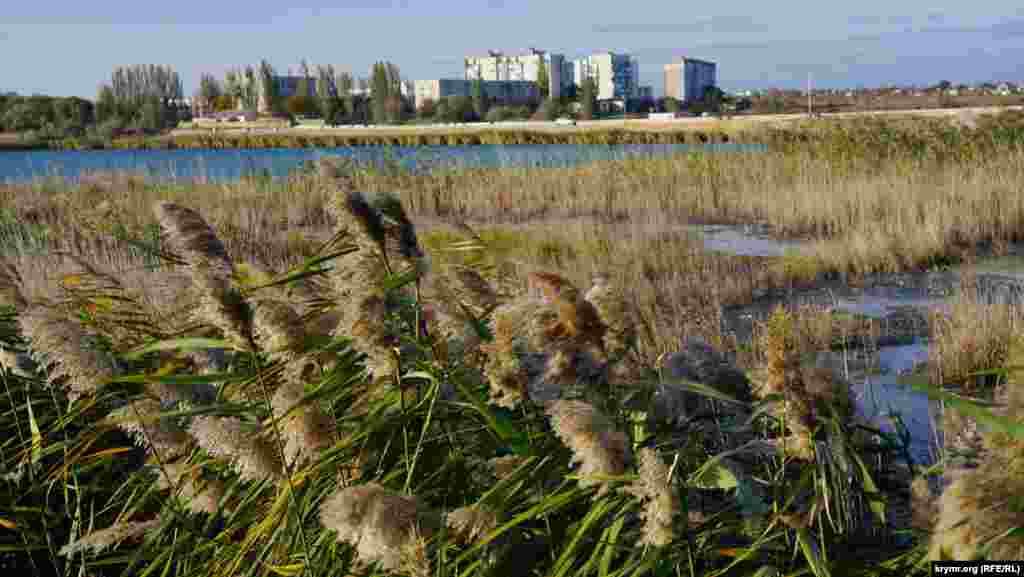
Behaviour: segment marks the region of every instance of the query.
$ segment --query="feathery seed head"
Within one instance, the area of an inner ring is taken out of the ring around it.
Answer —
[[[159,401],[151,399],[140,399],[112,411],[107,417],[132,437],[138,446],[145,447],[148,454],[158,454],[161,460],[167,460],[186,453],[191,439],[184,429],[172,419],[160,416],[161,406]]]
[[[202,513],[215,514],[219,509],[219,504],[226,492],[226,486],[221,481],[214,479],[202,481],[188,463],[182,461],[173,463],[164,463],[157,476],[158,490],[173,490],[175,496],[181,500],[190,511],[197,514]]]
[[[273,357],[280,357],[287,358],[302,351],[305,340],[305,330],[301,319],[291,306],[284,302],[270,299],[256,300],[253,318],[253,332],[261,346]]]
[[[680,501],[672,487],[669,476],[670,470],[662,461],[653,449],[645,448],[640,450],[638,457],[640,480],[627,490],[647,502],[641,516],[644,520],[643,543],[659,547],[669,544],[673,538],[672,523],[674,515],[680,511]]]
[[[377,483],[370,483],[341,489],[322,503],[320,511],[320,519],[323,526],[338,533],[338,540],[353,543],[360,558],[365,562],[378,561],[385,570],[393,570],[400,567],[402,559],[402,549],[415,539],[420,515],[416,498],[393,494]]]
[[[582,401],[572,400],[559,400],[548,403],[547,414],[552,418],[552,426],[556,434],[574,453],[573,462],[580,463],[579,475],[584,478],[579,481],[582,486],[601,484],[599,495],[607,491],[607,485],[600,481],[585,478],[592,475],[616,476],[623,474],[625,467],[631,456],[628,440],[625,434],[614,430],[611,421],[590,404]]]
[[[203,415],[194,417],[189,430],[200,446],[213,456],[230,459],[233,466],[243,480],[260,480],[266,478],[278,479],[281,475],[281,466],[280,457],[271,445],[260,437],[253,435],[256,431],[237,418],[229,417],[216,417]]]
[[[477,505],[470,505],[454,510],[446,515],[446,525],[453,533],[456,539],[464,543],[472,543],[481,537],[489,533],[498,526],[498,516],[492,511]]]
[[[22,334],[29,340],[32,355],[42,367],[56,362],[56,366],[47,371],[51,382],[67,376],[68,396],[73,400],[83,395],[93,393],[115,375],[116,367],[114,361],[109,355],[97,349],[95,339],[86,333],[80,324],[39,306],[28,309],[17,316]]]
[[[201,268],[214,277],[225,281],[234,273],[234,267],[223,244],[209,225],[197,211],[173,203],[164,201],[156,203],[154,211],[161,227],[168,235],[172,245],[192,266]]]
[[[305,458],[312,458],[321,450],[330,445],[334,432],[334,422],[313,402],[301,404],[304,396],[304,388],[301,381],[288,380],[278,388],[272,400],[272,406],[275,418],[282,418],[281,427],[285,442],[284,455],[286,463],[295,463]]]
[[[139,522],[125,522],[117,523],[105,529],[93,531],[66,545],[60,549],[59,554],[63,556],[72,555],[79,552],[91,549],[94,554],[98,553],[111,546],[126,540],[142,536],[151,531],[160,527],[161,519],[157,518],[149,521]]]

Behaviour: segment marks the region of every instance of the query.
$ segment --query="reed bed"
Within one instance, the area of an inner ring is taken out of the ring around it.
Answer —
[[[0,519],[17,563],[36,573],[266,575],[416,575],[907,574],[929,558],[1018,553],[1021,518],[1014,501],[1020,445],[1017,317],[967,302],[931,326],[941,351],[929,380],[932,386],[1004,363],[997,416],[933,386],[952,406],[986,423],[979,469],[937,477],[900,464],[905,446],[852,415],[849,382],[814,365],[810,353],[865,327],[815,311],[776,311],[758,331],[743,383],[728,386],[680,380],[660,362],[685,336],[698,335],[722,349],[736,348],[721,326],[722,305],[749,302],[759,290],[814,281],[822,273],[905,269],[1018,239],[1020,154],[1012,120],[982,120],[960,142],[907,151],[907,139],[865,153],[852,145],[826,153],[795,141],[771,153],[610,162],[569,169],[436,170],[428,175],[331,165],[278,182],[251,178],[235,184],[151,183],[135,176],[103,175],[74,187],[54,180],[3,188],[0,344],[5,399]],[[694,220],[768,223],[783,233],[817,241],[811,256],[768,259],[709,254],[677,226]],[[893,519],[913,496],[917,531],[901,546]],[[857,234],[875,241],[858,250]]]
[[[792,346],[790,319],[781,313],[768,330],[764,375],[738,397],[706,384],[675,382],[675,390],[727,411],[731,420],[665,419],[655,387],[669,382],[637,357],[635,317],[611,278],[600,277],[586,291],[561,275],[536,270],[519,287],[492,284],[472,265],[433,257],[466,243],[432,249],[420,240],[398,197],[341,189],[328,195],[335,233],[297,266],[267,269],[237,260],[201,213],[170,201],[156,202],[150,224],[158,225],[157,243],[60,244],[36,256],[8,248],[8,282],[17,297],[1,319],[3,349],[32,355],[28,370],[0,372],[7,394],[4,511],[20,511],[3,525],[19,537],[22,563],[92,574],[250,574],[545,575],[745,574],[769,566],[781,574],[805,569],[822,576],[849,565],[852,550],[890,538],[880,478],[893,466],[879,432],[862,433],[841,400],[849,389],[838,377],[827,377],[830,387],[811,386]],[[893,548],[881,568],[909,567],[921,554]]]

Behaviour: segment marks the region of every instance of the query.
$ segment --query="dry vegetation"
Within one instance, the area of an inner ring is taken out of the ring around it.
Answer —
[[[945,488],[937,508],[920,481],[915,486],[921,528],[910,549],[898,548],[886,523],[911,495],[898,441],[871,429],[853,414],[849,382],[814,365],[808,353],[877,327],[815,311],[778,311],[761,327],[749,357],[749,383],[735,389],[667,382],[658,364],[685,336],[697,335],[729,352],[736,346],[721,324],[722,305],[750,302],[756,289],[812,281],[823,273],[907,269],[1020,239],[1022,215],[1019,118],[954,133],[958,141],[916,150],[913,139],[945,134],[944,128],[885,127],[880,153],[847,132],[809,132],[818,149],[780,138],[779,151],[601,163],[570,169],[463,170],[416,174],[333,165],[280,182],[253,179],[231,184],[156,184],[126,175],[96,176],[77,186],[49,180],[0,190],[4,255],[0,276],[0,380],[6,387],[0,526],[17,533],[18,562],[97,574],[166,570],[175,574],[327,575],[367,573],[508,575],[767,574],[907,574],[925,555],[966,557],[1003,532],[999,553],[1019,553],[1021,516],[1013,499],[1021,446],[1016,421],[983,436],[982,467]],[[1018,312],[979,305],[968,294],[949,317],[932,321],[935,384],[1014,361]],[[768,259],[709,254],[679,227],[691,221],[766,222],[782,234],[810,237],[814,255]],[[1015,415],[1022,397],[1012,370],[991,392]],[[665,406],[696,408],[682,419]]]

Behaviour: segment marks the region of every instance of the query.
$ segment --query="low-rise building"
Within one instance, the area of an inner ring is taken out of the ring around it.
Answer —
[[[316,79],[303,76],[294,76],[276,75],[271,77],[271,81],[275,84],[277,98],[286,99],[298,93],[305,80],[306,91],[305,92],[307,97],[316,97]],[[266,101],[266,90],[263,89],[261,77],[257,76],[255,81],[261,85],[257,92],[257,109],[262,115],[271,112],[271,103]]]
[[[519,80],[481,80],[481,88],[483,96],[493,102],[503,104],[524,104],[538,101],[540,97],[539,90],[536,82]],[[475,80],[461,79],[432,79],[415,81],[415,105],[418,109],[424,101],[429,100],[436,102],[444,98],[455,96],[471,97]]]

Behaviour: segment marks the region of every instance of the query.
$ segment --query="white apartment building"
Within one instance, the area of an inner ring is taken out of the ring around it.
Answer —
[[[548,76],[550,93],[551,98],[559,98],[571,84],[571,80],[565,76],[566,67],[564,55],[548,53],[541,50],[532,49],[524,54],[509,55],[496,51],[491,51],[485,56],[469,56],[464,59],[464,79],[469,80],[481,79],[487,81],[524,81],[537,82],[541,64],[543,60]]]
[[[686,103],[703,100],[705,90],[709,87],[717,86],[717,65],[712,62],[692,58],[680,57],[675,62],[665,65],[664,69],[665,79],[665,96],[677,99]]]
[[[586,78],[593,78],[597,87],[597,100],[625,100],[639,97],[639,67],[637,59],[627,54],[618,54],[610,52],[603,52],[590,55],[573,61],[573,82],[579,90]]]

